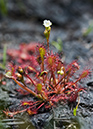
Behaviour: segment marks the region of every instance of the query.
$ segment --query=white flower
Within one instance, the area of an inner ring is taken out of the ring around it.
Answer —
[[[43,24],[45,27],[49,27],[53,24],[49,21],[51,20],[45,20],[44,19]]]

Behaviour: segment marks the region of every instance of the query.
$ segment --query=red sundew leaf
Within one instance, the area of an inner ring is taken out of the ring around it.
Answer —
[[[20,58],[16,58],[18,59],[16,61],[20,64],[24,63],[22,62],[24,61]]]
[[[78,96],[78,92],[73,92],[72,94],[71,92],[69,99],[68,97],[69,101],[70,102],[76,102],[76,100]]]
[[[75,82],[76,83],[80,81],[80,80],[85,78],[91,73],[90,69],[87,69],[85,70],[81,73],[79,77]]]
[[[30,54],[35,53],[36,47],[40,45],[38,44],[40,43],[32,42],[28,44],[27,44],[25,48],[28,52],[30,52],[32,53]]]
[[[29,60],[29,55],[26,53],[22,52],[20,55],[20,58],[23,60]]]
[[[24,64],[21,64],[21,65],[23,69],[27,68],[28,65],[29,67],[29,62],[24,63],[23,61]]]
[[[8,55],[13,58],[17,58],[20,54],[20,51],[15,49],[8,49],[7,52]]]
[[[29,69],[27,70],[29,70],[36,73],[37,72],[36,69],[31,66],[26,67]]]
[[[49,65],[51,68],[55,63],[55,57],[50,56],[50,58],[49,56],[47,60]]]
[[[75,89],[76,90],[69,92],[71,93],[67,95],[68,97],[68,101],[71,102],[76,102],[76,100],[78,96],[78,92],[82,92],[81,91],[85,92],[85,89],[83,88],[79,88]]]
[[[36,60],[35,56],[31,54],[35,53],[36,46],[40,46],[38,45],[40,44],[33,42],[29,44],[21,44],[19,50],[13,49],[11,49],[7,50],[7,54],[10,55],[8,56],[12,58],[12,61],[16,62],[14,63],[18,63],[17,66],[19,64],[24,67],[28,65],[32,65],[30,66],[34,65],[32,66],[37,67],[38,66],[38,62]]]
[[[40,91],[42,90],[42,84],[38,83],[37,86],[37,90]]]
[[[44,60],[45,52],[46,54],[45,48],[41,47],[39,48],[39,52],[42,62]]]
[[[30,102],[25,102],[27,101],[21,103],[22,106],[27,106],[32,104],[30,100]]]
[[[11,118],[15,115],[19,113],[25,112],[27,109],[24,109],[20,111],[12,111],[14,112],[9,111],[9,109],[5,111],[3,111],[6,115],[7,116]]]
[[[26,51],[25,47],[26,49],[27,44],[25,43],[21,43],[19,47],[19,51],[21,51],[25,49]]]
[[[22,90],[24,89],[18,88],[20,89],[16,89],[16,91],[23,95],[28,95],[29,93],[29,92]]]
[[[63,66],[64,68],[63,62],[59,60],[58,59],[57,67],[57,71],[61,69]]]
[[[46,64],[48,68],[49,69],[53,68],[54,72],[56,70],[57,71],[60,67],[62,65],[61,62],[59,64],[59,59],[58,55],[51,54],[46,56],[46,61],[45,59],[46,63]]]
[[[84,91],[82,92],[86,92],[85,89],[86,88],[79,88],[78,91],[79,92]]]
[[[20,47],[19,51],[26,52],[32,55],[34,52],[35,54],[36,47],[40,45],[38,44],[40,43],[32,42],[28,44],[23,43],[19,45],[21,46]]]
[[[37,114],[37,110],[32,110],[29,108],[28,107],[27,112],[29,115],[33,115]]]
[[[78,61],[73,61],[72,63],[72,67],[76,68],[74,69],[79,69],[80,67],[78,63],[76,62]]]
[[[5,115],[11,118],[14,116],[14,113],[9,111],[10,110],[5,110],[7,111],[2,111],[6,114]]]
[[[60,100],[58,98],[54,98],[50,101],[54,102],[52,103],[56,103]]]
[[[45,105],[45,109],[47,109],[51,108],[51,105]]]
[[[88,69],[86,70],[84,70],[80,76],[80,78],[84,78],[88,76],[90,74],[90,70]]]
[[[32,84],[32,81],[31,83],[30,79],[27,78],[25,82],[27,83],[25,84]]]
[[[38,62],[36,61],[36,57],[32,55],[31,56],[29,56],[29,59],[31,62],[30,62],[30,66],[33,66],[35,68],[35,66],[37,66],[38,65]],[[34,66],[34,65],[36,65]]]
[[[76,62],[78,61],[74,61],[72,62],[67,66],[66,71],[72,70],[70,71],[74,72],[72,71],[77,72],[75,71],[79,70],[80,67],[78,63]]]
[[[34,66],[33,68],[34,68],[38,66],[38,64],[35,57],[34,56],[29,56],[25,58],[25,57],[23,57],[21,58],[19,57],[19,58],[17,58],[17,62],[21,65],[22,68],[28,67],[27,66]],[[29,69],[29,71],[32,71]],[[24,59],[23,58],[24,58]]]

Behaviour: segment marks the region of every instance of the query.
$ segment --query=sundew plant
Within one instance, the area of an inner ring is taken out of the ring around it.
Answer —
[[[12,63],[11,62],[10,67],[5,74],[6,78],[12,79],[15,83],[19,85],[19,89],[18,91],[22,93],[24,95],[28,95],[27,93],[31,94],[35,99],[26,101],[22,101],[19,106],[23,108],[19,108],[19,110],[11,111],[9,111],[9,109],[5,111],[3,111],[7,116],[12,117],[17,114],[22,112],[26,112],[30,115],[33,115],[39,113],[39,109],[43,108],[46,110],[51,110],[52,107],[57,105],[60,102],[62,102],[66,104],[71,103],[75,103],[79,95],[79,92],[83,92],[85,90],[84,89],[80,84],[81,79],[85,78],[89,75],[90,71],[87,69],[82,72],[78,77],[78,78],[75,77],[76,73],[80,68],[79,63],[78,65],[77,61],[74,61],[67,65],[65,64],[64,63],[57,53],[53,53],[53,51],[50,51],[49,43],[49,39],[51,30],[52,23],[48,20],[44,20],[43,24],[45,28],[44,34],[46,38],[47,44],[47,45],[42,44],[38,44],[32,49],[35,49],[34,54],[34,59],[26,53],[25,54],[27,60],[29,56],[30,58],[29,62],[30,61],[32,60],[33,63],[29,63],[25,64],[25,62],[21,62],[20,66],[19,64],[15,65]],[[76,107],[74,110],[74,114],[75,116],[76,112],[79,102],[76,106]],[[34,63],[33,59],[36,61]],[[29,79],[29,83],[28,81]]]

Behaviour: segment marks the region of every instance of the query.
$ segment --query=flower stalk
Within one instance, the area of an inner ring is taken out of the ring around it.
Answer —
[[[45,35],[47,41],[48,53],[49,54],[50,53],[49,46],[49,40],[51,28],[50,26],[53,24],[49,21],[51,20],[44,20],[43,24],[45,27],[44,35]]]

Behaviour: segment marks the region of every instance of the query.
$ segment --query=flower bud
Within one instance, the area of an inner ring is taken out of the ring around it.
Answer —
[[[44,34],[46,38],[47,40],[49,36],[47,29],[46,31],[45,29]]]
[[[61,67],[61,70],[57,71],[58,74],[63,75],[64,73],[64,67]]]
[[[17,70],[19,72],[17,73],[23,74],[24,73],[24,69],[23,71],[22,67],[19,66]]]
[[[12,77],[12,73],[10,69],[8,72],[7,70],[7,73],[5,75],[6,77],[11,78]]]
[[[16,75],[18,81],[23,81],[23,76],[19,73],[14,74]]]

